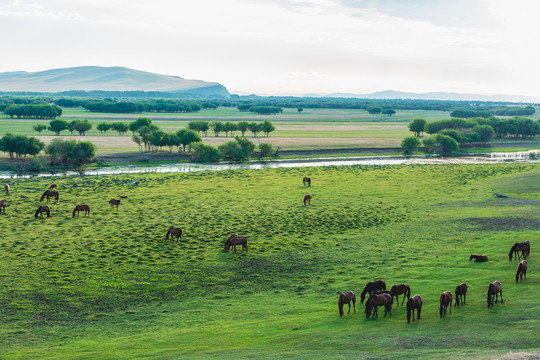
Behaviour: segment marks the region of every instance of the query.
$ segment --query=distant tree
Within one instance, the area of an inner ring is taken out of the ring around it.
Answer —
[[[226,122],[223,127],[223,131],[226,133],[226,137],[228,137],[228,133],[231,133],[231,135],[233,135],[232,133],[235,131],[237,130],[237,125],[234,123],[230,122]]]
[[[82,136],[86,135],[86,132],[92,129],[92,125],[89,121],[85,119],[86,120],[80,120],[76,122],[73,126],[74,130],[78,132],[80,136]]]
[[[187,129],[179,129],[176,134],[179,140],[179,142],[183,147],[183,151],[185,152],[187,146],[194,143],[201,142],[202,140],[201,138],[195,131]]]
[[[478,125],[472,129],[472,133],[475,134],[476,139],[475,140],[482,143],[487,143],[491,141],[495,133],[492,127],[488,125]]]
[[[249,123],[246,121],[241,121],[237,123],[237,128],[241,133],[243,138],[245,135],[245,133],[248,129]]]
[[[103,122],[99,124],[98,124],[96,128],[103,134],[107,132],[107,131],[111,129],[111,124]]]
[[[49,145],[45,148],[45,152],[50,156],[52,162],[66,165],[69,164],[81,165],[90,162],[95,157],[96,149],[94,144],[88,141],[84,141],[53,139]]]
[[[266,137],[269,137],[269,133],[274,131],[275,130],[275,126],[269,120],[265,120],[261,125],[261,131],[265,133]]]
[[[68,129],[68,122],[62,119],[58,119],[56,120],[52,120],[49,124],[48,130],[54,132],[56,136],[59,136],[61,131]]]
[[[272,145],[273,144],[265,143],[260,143],[259,146],[259,150],[261,154],[262,157],[267,157],[274,153],[274,149]]]
[[[390,116],[395,114],[396,112],[395,110],[391,109],[384,109],[382,112],[382,114]]]
[[[418,137],[425,131],[425,127],[427,123],[426,119],[420,118],[415,118],[408,126],[410,131],[414,133],[416,137]]]
[[[210,127],[213,131],[215,136],[218,137],[221,132],[224,131],[224,123],[220,121],[213,121],[209,124],[210,126]]]
[[[404,149],[404,153],[408,154],[416,152],[418,148],[420,145],[420,141],[417,137],[411,136],[404,138],[401,143],[401,147]]]
[[[15,158],[20,159],[25,159],[27,155],[37,155],[44,147],[44,143],[33,137],[29,137],[22,135],[15,135],[8,133],[0,139],[0,151],[9,153],[10,160]]]
[[[248,130],[252,132],[254,137],[256,137],[258,133],[262,130],[262,124],[260,123],[254,122],[250,122],[248,125]]]
[[[132,131],[133,134],[141,128],[145,126],[149,127],[152,123],[152,121],[150,118],[142,117],[134,121],[129,124],[129,130]]]
[[[121,122],[115,122],[111,124],[111,129],[118,132],[120,136],[126,133],[129,129],[129,125],[125,123]]]
[[[300,107],[298,108],[297,109],[298,113],[301,113],[304,109]]]
[[[37,131],[41,136],[41,132],[47,129],[47,126],[42,124],[38,124],[33,126],[33,130]]]
[[[244,112],[250,111],[250,108],[254,106],[253,104],[240,104],[242,105],[238,105],[237,107],[239,111]]]
[[[371,114],[380,114],[382,112],[382,108],[377,106],[375,107],[370,107],[366,110]]]

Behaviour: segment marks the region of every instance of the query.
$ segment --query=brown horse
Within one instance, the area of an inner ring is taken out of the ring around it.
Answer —
[[[303,179],[303,183],[305,187],[306,185],[307,183],[307,186],[311,186],[311,179],[308,177],[304,177]]]
[[[388,313],[391,318],[391,308],[393,301],[391,295],[387,293],[375,293],[370,296],[366,302],[365,308],[366,318],[369,318],[373,311],[373,317],[378,317],[378,306],[385,306],[385,317]]]
[[[530,251],[530,243],[527,239],[527,241],[520,243],[515,243],[512,247],[508,255],[509,257],[509,261],[512,261],[513,256],[515,261],[517,255],[517,260],[519,260],[522,256],[525,260]],[[520,254],[521,251],[521,256]]]
[[[245,249],[247,255],[248,250],[247,241],[247,237],[243,236],[241,236],[231,235],[226,241],[224,245],[224,249],[227,253],[229,251],[231,246],[233,246],[235,254],[237,252],[236,247],[236,245],[242,245],[242,253]]]
[[[114,208],[115,205],[118,211],[118,207],[121,201],[122,200],[116,199],[111,199],[109,202],[109,203],[111,206],[111,208]]]
[[[407,323],[410,323],[411,317],[411,312],[412,314],[412,321],[414,321],[415,320],[414,315],[414,309],[418,310],[417,311],[417,318],[420,320],[423,301],[422,297],[419,295],[413,295],[415,296],[409,298],[406,307],[407,305]]]
[[[361,294],[361,303],[363,303],[367,292],[370,296],[374,293],[378,291],[386,290],[386,283],[382,280],[378,280],[373,282],[368,282],[365,286]]]
[[[348,291],[340,294],[338,302],[338,306],[340,317],[344,316],[343,315],[343,308],[344,304],[348,304],[349,308],[348,310],[348,314],[350,314],[350,304],[352,300],[354,313],[355,313],[355,307],[356,297],[354,292],[352,291]]]
[[[310,205],[310,200],[311,202],[312,196],[308,194],[304,196],[303,200],[304,206],[306,205]]]
[[[7,202],[4,198],[3,200],[0,200],[0,214],[2,214],[2,211],[3,209],[3,213],[6,214],[6,210]]]
[[[498,295],[500,292],[501,296],[501,303],[503,303],[502,285],[499,281],[495,281],[489,285],[488,289],[487,300],[488,308],[493,307],[494,303],[493,299],[495,298],[495,303],[498,302]]]
[[[403,305],[405,298],[409,299],[411,295],[410,296],[411,292],[410,287],[408,284],[401,284],[397,285],[393,285],[390,290],[390,291],[396,298],[396,302],[398,307],[399,306],[399,302],[398,295],[404,294],[403,295],[403,299],[401,305]]]
[[[9,194],[9,190],[10,188],[9,184],[4,184],[4,186],[5,194]]]
[[[518,281],[518,276],[520,281],[521,281],[524,276],[526,279],[526,274],[528,266],[528,264],[526,260],[522,260],[518,265],[517,271],[516,274],[516,284]]]
[[[43,219],[43,213],[46,213],[48,218],[49,216],[50,218],[50,207],[47,205],[42,205],[44,206],[39,206],[36,212],[35,213],[35,219],[39,218],[38,217],[38,214],[40,214]]]
[[[456,287],[455,292],[455,297],[456,297],[454,306],[460,307],[460,302],[462,306],[465,305],[466,299],[466,295],[468,287],[468,285],[464,283],[462,283]]]
[[[56,191],[49,190],[45,191],[41,197],[40,202],[46,197],[47,198],[47,202],[50,202],[50,198],[53,197],[57,202],[59,199],[59,193]]]
[[[452,293],[448,291],[446,291],[441,294],[440,299],[440,310],[439,308],[440,314],[440,318],[444,318],[446,314],[447,308],[450,307],[450,315],[451,313],[452,307],[451,309],[452,303]]]
[[[486,255],[475,255],[471,254],[470,257],[469,261],[473,260],[474,258],[475,262],[483,262],[488,261],[488,256]]]
[[[79,217],[79,213],[80,211],[84,211],[84,214],[88,216],[90,215],[90,206],[86,204],[81,204],[83,205],[76,205],[76,206],[73,211],[72,215],[73,219],[75,217],[75,213],[77,213],[77,217]]]
[[[52,183],[54,184],[51,184],[49,190],[58,189],[58,185],[56,183]]]
[[[180,239],[181,240],[182,233],[182,229],[177,227],[171,226],[166,234],[165,239],[168,240],[170,235],[172,240],[172,237],[176,236],[176,241],[177,243]]]

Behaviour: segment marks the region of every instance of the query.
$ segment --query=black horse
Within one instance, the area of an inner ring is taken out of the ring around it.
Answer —
[[[367,293],[371,296],[374,292],[379,291],[386,290],[386,283],[382,280],[378,280],[373,282],[368,282],[364,288],[361,294],[361,303],[363,303],[365,299]]]
[[[530,251],[530,243],[527,239],[527,241],[520,243],[515,243],[512,247],[508,255],[511,262],[513,256],[514,259],[520,260],[522,256],[525,260]],[[520,254],[521,251],[521,256]]]

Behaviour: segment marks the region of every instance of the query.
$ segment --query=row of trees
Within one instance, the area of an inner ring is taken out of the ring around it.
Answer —
[[[38,119],[54,119],[62,115],[62,109],[56,105],[42,104],[16,105],[17,104],[10,105],[4,104],[4,106],[0,105],[0,109],[3,113],[11,118]]]
[[[228,141],[216,147],[199,142],[192,145],[192,157],[195,162],[217,162],[223,159],[234,161],[244,161],[250,158],[254,153],[256,148],[255,144],[246,138],[236,136],[234,141]],[[274,149],[272,145],[267,143],[261,143],[259,146],[259,152],[262,157],[266,157],[271,155],[274,153]]]
[[[275,106],[260,105],[252,104],[242,104],[238,106],[237,105],[237,109],[242,112],[252,112],[256,113],[260,115],[274,115],[282,112],[283,110],[281,107]]]
[[[235,131],[239,131],[244,138],[245,134],[249,130],[255,138],[261,131],[268,138],[271,132],[275,131],[275,127],[269,119],[262,122],[253,122],[241,121],[237,123],[230,122],[214,121],[210,122],[206,121],[192,121],[188,123],[188,129],[195,131],[200,134],[204,134],[206,137],[209,130],[213,131],[215,136],[218,137],[221,133],[225,133],[226,138],[231,133],[231,137]]]

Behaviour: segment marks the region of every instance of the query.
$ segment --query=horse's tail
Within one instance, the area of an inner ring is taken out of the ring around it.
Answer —
[[[169,236],[173,227],[171,226],[166,234],[166,235],[165,239],[168,240],[169,238]]]
[[[38,212],[39,213],[41,208],[38,208],[35,213],[35,218],[36,220],[38,216]]]

